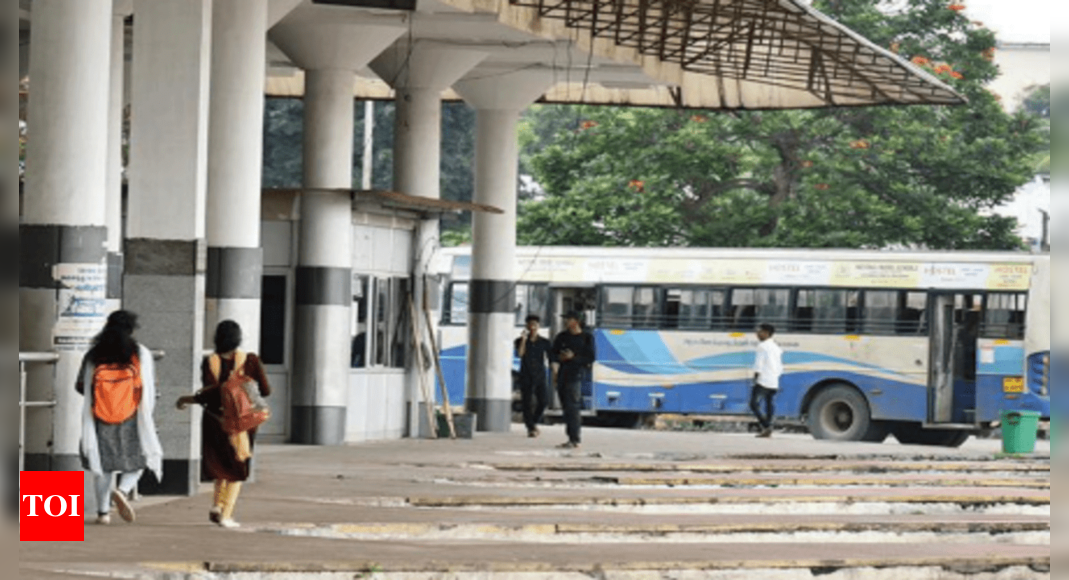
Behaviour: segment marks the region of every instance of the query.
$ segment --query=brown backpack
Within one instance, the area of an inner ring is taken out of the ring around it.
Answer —
[[[270,418],[270,410],[260,393],[258,383],[246,375],[244,369],[247,354],[239,351],[235,354],[234,368],[225,383],[220,384],[220,389],[223,413],[220,419],[223,431],[231,435],[242,433],[258,427]],[[209,366],[214,378],[218,381],[220,377],[222,362],[219,354],[212,354],[209,360]]]
[[[133,417],[141,401],[143,388],[139,358],[135,354],[130,363],[115,363],[99,365],[95,368],[93,376],[93,415],[99,420],[107,424],[121,424]]]

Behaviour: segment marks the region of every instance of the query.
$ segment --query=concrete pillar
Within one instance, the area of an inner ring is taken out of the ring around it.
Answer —
[[[243,330],[245,349],[258,350],[260,333],[260,304],[263,264],[263,252],[260,239],[261,191],[265,67],[268,0],[228,0],[214,3],[212,25],[212,48],[207,215],[208,270],[206,281],[205,343],[209,346],[218,321],[230,319],[239,323]]]
[[[294,443],[322,445],[344,444],[349,393],[352,254],[352,202],[354,102],[354,71],[362,68],[405,31],[397,17],[377,18],[342,7],[300,7],[271,30],[271,39],[305,71],[304,194],[301,201],[298,256],[292,386],[291,438]]]
[[[125,20],[132,12],[132,0],[114,0],[113,8],[109,87],[107,163],[106,174],[106,208],[108,277],[107,282],[107,312],[121,309],[123,260],[122,246],[124,234],[123,221],[123,201],[122,197],[124,164],[123,155],[124,124],[123,113],[127,103],[126,78],[126,33]]]
[[[512,383],[511,376],[514,337],[516,216],[518,169],[518,147],[516,131],[520,113],[553,85],[553,73],[548,70],[533,69],[460,81],[453,86],[463,99],[477,108],[477,124],[474,202],[502,208],[503,215],[476,213],[473,220],[472,273],[469,292],[469,345],[467,367],[467,409],[477,414],[477,431],[508,432],[511,426]]]
[[[27,469],[80,470],[79,450],[82,398],[73,391],[74,380],[91,339],[103,327],[106,277],[105,176],[107,133],[108,83],[112,9],[111,0],[89,0],[73,3],[62,0],[41,0],[33,4],[33,41],[31,47],[33,93],[28,122],[35,129],[29,143],[24,221],[19,228],[20,265],[19,272],[19,348],[23,351],[58,351],[61,357],[54,369],[44,367],[31,372],[28,400],[56,400],[53,411],[37,409],[27,412]]]
[[[140,340],[151,348],[164,350],[167,354],[156,366],[159,397],[156,420],[164,450],[164,481],[154,486],[150,476],[142,480],[145,492],[184,495],[196,493],[200,478],[200,414],[173,410],[173,401],[199,387],[202,356],[206,258],[205,229],[211,16],[211,0],[139,0],[135,3],[131,92],[132,121],[130,142],[128,233],[125,245],[124,306],[141,316]]]
[[[403,40],[374,60],[370,66],[380,77],[392,82],[396,93],[394,144],[394,190],[405,194],[435,199],[440,199],[441,115],[441,93],[488,56],[485,52],[455,48],[429,41],[421,41],[413,44]],[[428,343],[426,322],[423,316],[425,290],[427,297],[438,288],[436,283],[427,279],[429,265],[439,247],[439,221],[436,217],[420,221],[415,234],[413,263],[414,303],[419,316],[416,323],[421,342]],[[416,357],[411,357],[406,380],[406,400],[409,437],[418,436],[420,421],[427,416],[425,405],[434,405],[434,399],[425,402],[420,385],[436,385],[436,376],[433,369],[419,366]]]

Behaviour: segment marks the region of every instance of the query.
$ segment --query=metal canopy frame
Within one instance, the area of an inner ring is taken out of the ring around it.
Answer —
[[[541,17],[562,20],[568,27],[586,31],[594,38],[611,39],[616,45],[637,50],[641,54],[679,65],[683,70],[729,79],[798,90],[814,94],[829,105],[848,102],[959,104],[966,100],[937,79],[796,0],[509,0],[512,5],[535,9]]]

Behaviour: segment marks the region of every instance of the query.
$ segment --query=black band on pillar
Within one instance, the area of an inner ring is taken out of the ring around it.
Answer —
[[[296,269],[296,290],[295,297],[297,305],[352,306],[352,269],[344,268],[312,267],[301,266]]]
[[[470,285],[469,312],[478,314],[513,313],[516,307],[515,283],[510,281],[480,280],[471,280]]]
[[[203,273],[206,268],[206,256],[202,240],[191,240],[127,239],[125,243],[125,275],[146,276],[193,276]]]
[[[262,248],[233,248],[209,247],[207,258],[206,297],[228,299],[260,299],[262,294],[263,252]]]
[[[102,226],[26,225],[19,225],[19,283],[22,288],[57,288],[59,283],[54,279],[53,266],[59,264],[97,264],[104,263],[106,259],[106,245],[107,229]]]

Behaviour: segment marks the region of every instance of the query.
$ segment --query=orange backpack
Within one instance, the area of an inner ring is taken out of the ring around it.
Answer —
[[[135,354],[131,362],[127,364],[116,363],[100,365],[94,370],[93,381],[93,414],[99,420],[108,424],[120,424],[130,419],[136,412],[142,398],[143,386],[139,358]]]
[[[259,385],[244,373],[244,366],[247,355],[239,350],[235,355],[234,368],[226,382],[220,385],[223,412],[221,418],[222,430],[228,434],[233,435],[252,430],[270,419],[270,410],[259,391]],[[216,353],[209,358],[209,367],[215,379],[219,381],[221,370],[221,358]]]

